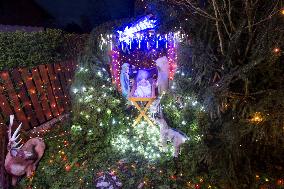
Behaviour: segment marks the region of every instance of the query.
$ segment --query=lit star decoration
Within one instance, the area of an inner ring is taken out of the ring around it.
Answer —
[[[152,29],[156,27],[156,20],[149,20],[150,16],[146,16],[140,20],[134,25],[130,27],[127,26],[124,30],[125,31],[119,31],[118,29],[117,33],[119,34],[119,41],[122,42],[122,41],[130,45],[131,41],[134,37],[134,34],[140,31],[142,31],[148,29]]]

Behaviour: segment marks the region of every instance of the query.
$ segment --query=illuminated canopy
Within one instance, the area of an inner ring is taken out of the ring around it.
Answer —
[[[148,15],[143,17],[132,23],[128,24],[120,29],[116,29],[113,34],[101,34],[100,37],[99,45],[102,50],[104,49],[108,51],[111,56],[111,63],[110,67],[112,75],[112,79],[119,89],[120,87],[120,79],[121,67],[123,63],[128,63],[134,66],[139,69],[146,69],[156,67],[156,63],[155,61],[158,57],[165,56],[168,58],[169,64],[169,78],[171,81],[174,77],[175,72],[177,67],[176,63],[177,59],[176,46],[187,36],[182,33],[175,27],[175,31],[170,32],[162,34],[155,31],[158,29],[158,22],[153,15]]]

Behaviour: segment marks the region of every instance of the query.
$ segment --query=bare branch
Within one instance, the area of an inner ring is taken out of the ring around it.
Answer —
[[[274,16],[280,12],[281,10],[282,9],[277,9],[277,8],[279,4],[279,0],[275,3],[275,5],[265,18],[263,18],[255,23],[254,23],[251,25],[252,27],[262,23],[263,22],[267,21],[273,18],[273,16]],[[254,5],[255,7],[258,2],[258,0],[254,3]],[[249,26],[246,26],[247,29]]]
[[[218,35],[220,48],[222,55],[226,54],[224,52],[224,48],[223,39],[220,26],[219,24],[218,13],[219,12],[217,2],[216,4],[216,0],[212,0],[214,10],[216,21],[215,19],[215,23]]]
[[[225,22],[223,14],[222,15],[219,9],[218,10],[218,14],[220,15],[220,19],[227,34],[230,39],[231,37],[231,33],[229,32],[227,24]],[[226,2],[227,1],[223,0],[223,3],[225,11],[227,12],[227,7]]]
[[[196,10],[196,13],[202,16],[212,20],[216,20],[214,19],[216,18],[205,11],[196,6],[189,0],[173,0],[176,4],[181,5],[183,5],[189,8],[192,8],[195,12]]]

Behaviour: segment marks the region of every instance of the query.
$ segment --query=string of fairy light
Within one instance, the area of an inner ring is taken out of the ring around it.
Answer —
[[[26,68],[20,68],[13,70],[15,71],[17,70],[21,76],[21,78],[18,78],[17,87],[22,90],[14,90],[9,86],[14,76],[11,72],[11,77],[8,71],[4,71],[1,73],[1,77],[5,82],[0,86],[2,94],[8,93],[4,98],[8,99],[6,104],[2,98],[1,107],[10,107],[11,111],[13,111],[8,114],[15,114],[19,121],[23,121],[26,127],[30,127],[33,122],[31,115],[26,109],[35,110],[37,117],[40,111],[41,112],[42,114],[42,119],[49,120],[53,117],[58,117],[64,110],[64,106],[61,105],[66,104],[67,106],[69,102],[69,98],[67,94],[62,94],[63,90],[60,84],[55,86],[54,81],[58,80],[57,74],[63,74],[64,71],[70,72],[70,69],[68,65],[63,71],[60,66],[56,65],[55,67],[34,67],[29,70]],[[45,104],[41,107],[43,107],[42,112],[40,110],[41,106],[44,102],[39,102],[38,96],[40,96],[41,100],[46,99]],[[66,76],[66,81],[70,86],[72,80]],[[43,74],[48,77],[39,77]],[[6,125],[5,123],[1,122],[0,125]],[[9,109],[3,113],[5,114],[8,112]],[[49,74],[55,72],[55,74]],[[39,103],[40,107],[37,107]],[[53,98],[55,100],[50,100]]]
[[[162,156],[163,151],[159,144],[159,138],[160,136],[158,127],[151,127],[145,122],[141,122],[141,123],[134,127],[132,132],[128,129],[124,131],[119,135],[113,139],[111,143],[114,148],[119,152],[124,154],[128,154],[126,152],[136,153],[143,156],[144,157],[149,160],[153,161],[161,158],[163,155]],[[173,148],[171,145],[165,152],[166,156],[170,157],[173,152]]]
[[[182,40],[182,38],[179,38],[180,33],[178,31],[177,33],[170,35],[164,35],[167,40],[165,44],[167,48],[163,47],[155,48],[151,48],[148,42],[148,49],[147,50],[138,48],[138,46],[136,49],[132,50],[130,54],[128,54],[115,48],[111,50],[111,59],[112,57],[111,70],[113,83],[115,83],[116,84],[119,89],[120,87],[120,79],[121,67],[123,63],[128,63],[135,66],[136,68],[141,69],[157,67],[156,66],[155,60],[165,55],[168,57],[169,61],[169,77],[172,81],[173,80],[175,72],[177,68],[177,54],[176,52],[178,41]]]

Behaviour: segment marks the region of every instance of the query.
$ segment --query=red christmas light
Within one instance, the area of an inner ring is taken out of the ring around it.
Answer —
[[[78,162],[76,163],[75,164],[76,167],[80,167],[80,165]]]
[[[279,53],[280,52],[280,48],[277,47],[273,49],[274,54],[275,53]]]
[[[200,189],[201,188],[199,184],[195,184],[195,189]]]
[[[277,185],[279,186],[283,186],[284,184],[284,179],[278,179],[276,182]]]
[[[65,169],[68,173],[71,169],[71,166],[70,165],[66,165],[65,168]]]

